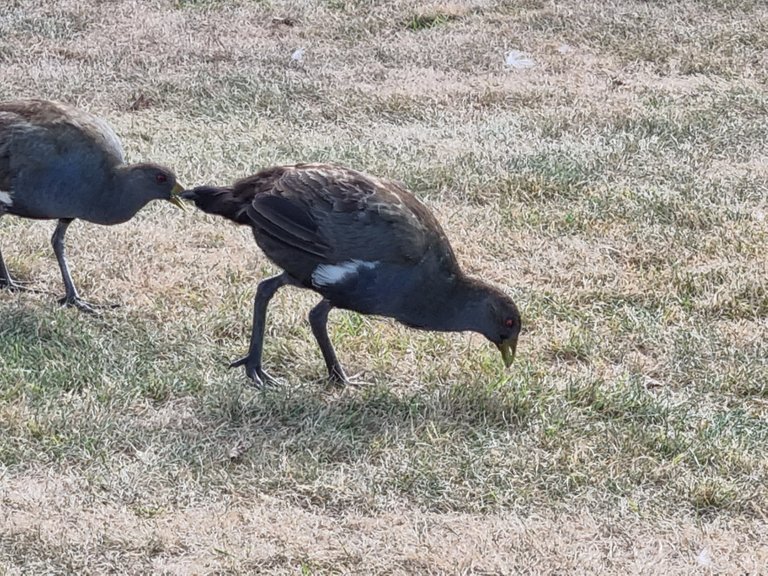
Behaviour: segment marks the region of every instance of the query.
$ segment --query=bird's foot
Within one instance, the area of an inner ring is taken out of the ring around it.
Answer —
[[[96,304],[85,301],[78,296],[65,296],[58,301],[61,305],[69,307],[74,307],[81,311],[86,313],[99,314],[99,310],[106,309],[113,309],[119,307],[119,304]]]
[[[33,290],[27,287],[31,285],[31,282],[27,282],[15,280],[9,277],[0,277],[0,288],[7,290],[11,292],[16,292],[31,291]]]
[[[354,375],[352,378],[348,378],[341,367],[338,367],[331,370],[329,373],[328,381],[332,386],[341,388],[346,387],[354,387],[358,388],[370,386],[370,383],[358,379],[359,374]]]
[[[279,381],[263,370],[260,364],[252,363],[249,356],[246,356],[230,363],[229,368],[234,368],[244,366],[247,378],[249,378],[252,386],[259,389],[277,386]]]

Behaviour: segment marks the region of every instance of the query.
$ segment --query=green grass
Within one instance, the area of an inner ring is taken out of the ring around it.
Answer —
[[[344,367],[370,385],[344,391],[329,386],[306,317],[317,296],[287,287],[270,303],[264,365],[281,383],[274,389],[255,391],[227,364],[247,351],[253,293],[259,280],[275,273],[246,231],[201,214],[153,204],[122,227],[73,224],[66,242],[75,280],[85,298],[123,305],[94,317],[56,306],[62,288],[49,242],[52,224],[1,218],[0,247],[13,272],[51,294],[0,294],[0,510],[0,574],[204,573],[375,574],[629,573],[647,571],[649,559],[666,574],[708,570],[698,559],[705,549],[720,573],[760,573],[768,559],[764,518],[768,499],[768,303],[765,278],[768,101],[763,90],[766,8],[759,2],[443,3],[161,1],[150,9],[123,2],[46,4],[22,0],[0,16],[0,62],[7,67],[0,97],[35,96],[67,99],[104,115],[121,135],[130,161],[151,159],[173,166],[184,184],[224,183],[276,162],[333,161],[402,181],[435,210],[466,269],[503,287],[520,304],[525,326],[514,366],[505,372],[495,349],[478,336],[421,333],[386,321],[334,310],[330,330]],[[537,64],[525,72],[504,69],[504,52],[525,49]],[[301,67],[289,61],[298,46],[307,49]],[[294,26],[275,25],[272,18],[290,18]],[[140,94],[145,106],[130,110]]]

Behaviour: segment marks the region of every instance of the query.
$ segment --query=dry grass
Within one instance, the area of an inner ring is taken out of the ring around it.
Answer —
[[[389,322],[335,312],[332,330],[342,362],[375,386],[341,392],[325,389],[322,364],[305,319],[314,296],[287,288],[271,307],[265,361],[285,385],[267,392],[252,391],[225,363],[247,349],[251,297],[259,279],[274,271],[244,231],[200,214],[153,204],[124,226],[105,228],[77,222],[68,233],[70,258],[81,293],[95,300],[121,302],[121,308],[96,318],[57,308],[52,295],[0,295],[0,574],[224,574],[762,573],[768,561],[768,290],[768,157],[768,8],[752,0],[566,2],[445,2],[130,0],[15,0],[0,7],[0,97],[37,96],[73,101],[110,119],[132,160],[151,159],[172,165],[185,183],[225,182],[271,163],[329,159],[404,181],[439,213],[465,267],[507,288],[523,308],[525,325],[518,363],[506,373],[492,348],[478,336],[417,333]],[[0,245],[13,271],[52,293],[62,290],[48,240],[53,225],[7,218],[0,221]],[[503,66],[508,50],[525,50],[536,66],[522,71]]]

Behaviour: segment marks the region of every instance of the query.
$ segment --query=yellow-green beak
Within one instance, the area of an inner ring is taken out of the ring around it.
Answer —
[[[507,368],[513,363],[515,356],[517,344],[517,338],[510,338],[512,339],[505,340],[496,345],[501,352],[504,363]]]
[[[184,187],[177,182],[171,191],[169,201],[176,206],[184,211],[188,210],[184,202],[181,197],[181,195],[184,191]]]

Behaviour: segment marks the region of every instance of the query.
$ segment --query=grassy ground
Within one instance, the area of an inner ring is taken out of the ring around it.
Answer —
[[[67,237],[74,277],[86,298],[123,305],[96,318],[58,307],[52,294],[0,294],[0,574],[511,574],[759,574],[768,566],[768,152],[768,7],[755,0],[414,2],[326,1],[99,0],[13,0],[0,7],[0,99],[31,95],[72,101],[106,117],[121,135],[130,160],[150,159],[172,165],[186,184],[226,182],[273,163],[328,159],[403,181],[438,212],[465,268],[504,287],[520,305],[525,319],[518,363],[504,372],[498,353],[479,336],[418,333],[389,322],[334,311],[331,333],[346,368],[374,385],[362,390],[330,390],[305,317],[315,296],[286,288],[270,307],[265,363],[284,385],[261,393],[247,387],[242,373],[225,367],[247,349],[251,300],[258,280],[275,271],[244,231],[202,214],[155,203],[125,225],[107,228],[76,222]],[[63,291],[49,242],[53,224],[5,218],[0,223],[0,245],[14,273],[57,295]],[[524,50],[536,64],[527,70],[504,67],[507,51]]]

